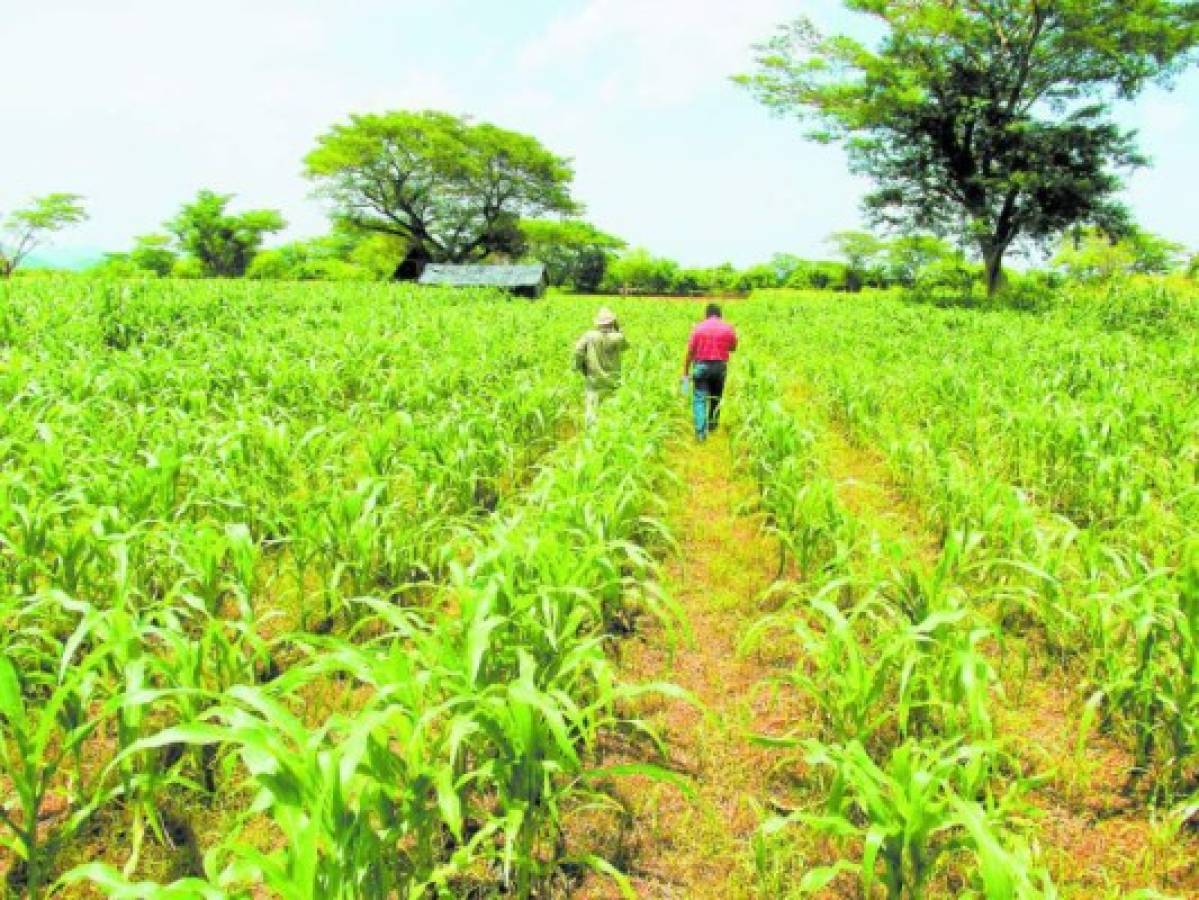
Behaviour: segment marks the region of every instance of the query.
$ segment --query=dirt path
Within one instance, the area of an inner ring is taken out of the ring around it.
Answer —
[[[752,866],[752,840],[771,795],[778,752],[753,745],[752,734],[783,734],[809,715],[788,692],[771,692],[763,684],[791,667],[787,647],[741,655],[737,650],[748,629],[767,611],[762,602],[778,566],[778,548],[753,514],[757,491],[749,479],[734,471],[728,439],[722,433],[700,447],[688,441],[674,449],[670,462],[681,483],[671,500],[666,519],[682,551],[664,566],[664,586],[681,607],[695,640],[677,642],[661,626],[648,627],[622,645],[620,668],[626,682],[670,681],[694,694],[702,709],[675,702],[660,702],[637,711],[657,727],[669,750],[669,765],[691,778],[696,795],[689,799],[672,786],[626,779],[616,789],[632,816],[619,853],[608,855],[629,875],[639,898],[747,898],[761,896]],[[1192,896],[1194,839],[1162,842],[1145,810],[1115,799],[1116,788],[1093,771],[1120,770],[1120,753],[1106,741],[1093,741],[1087,752],[1089,775],[1080,786],[1060,770],[1028,798],[1040,811],[1044,859],[1065,896],[1113,896],[1153,882]],[[819,420],[820,457],[843,505],[884,539],[905,550],[909,562],[926,571],[937,565],[941,550],[918,505],[904,495],[877,449],[855,445],[838,426]],[[1032,684],[1010,672],[994,709],[1000,736],[1019,748],[1034,772],[1067,758],[1074,743],[1072,687],[1051,672],[1032,672]],[[610,883],[591,878],[575,897],[618,897]],[[803,419],[806,398],[798,389],[787,392],[788,405]],[[814,846],[813,860],[827,855]]]
[[[673,787],[636,781],[619,789],[633,814],[632,854],[627,864],[638,896],[649,898],[733,898],[754,896],[748,868],[750,839],[761,819],[750,800],[766,798],[771,754],[752,745],[748,737],[755,732],[780,730],[784,723],[759,684],[773,674],[770,664],[755,655],[741,657],[736,650],[745,631],[759,616],[758,600],[770,585],[777,566],[777,546],[763,534],[758,520],[746,512],[755,497],[754,485],[734,471],[727,436],[718,432],[704,445],[682,442],[672,453],[671,465],[681,481],[669,507],[668,523],[682,551],[665,565],[664,585],[686,615],[695,640],[680,642],[672,654],[669,637],[654,625],[622,648],[621,671],[628,682],[670,681],[691,692],[704,705],[702,710],[675,701],[642,710],[660,731],[670,750],[672,766],[693,778],[696,796],[689,800]],[[604,896],[587,890],[583,896]]]

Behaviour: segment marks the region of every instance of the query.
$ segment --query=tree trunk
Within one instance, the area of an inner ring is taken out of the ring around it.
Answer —
[[[396,268],[393,274],[393,280],[402,281],[415,281],[420,278],[426,266],[432,262],[432,256],[423,244],[417,243],[409,248],[404,258]]]
[[[1003,286],[1006,280],[1003,268],[1003,258],[1007,247],[1001,245],[984,242],[981,247],[985,270],[985,279],[988,297],[993,297]]]

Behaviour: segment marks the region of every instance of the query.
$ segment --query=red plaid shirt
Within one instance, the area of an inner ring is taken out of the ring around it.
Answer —
[[[737,337],[734,329],[720,318],[714,316],[695,326],[692,332],[688,346],[689,358],[695,361],[720,361],[727,362],[731,351],[737,348]]]

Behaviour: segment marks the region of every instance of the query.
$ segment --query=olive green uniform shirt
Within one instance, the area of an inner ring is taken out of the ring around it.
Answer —
[[[586,332],[575,346],[574,356],[576,368],[586,377],[586,385],[589,390],[612,390],[620,383],[621,355],[628,347],[627,341],[621,331],[595,328]]]

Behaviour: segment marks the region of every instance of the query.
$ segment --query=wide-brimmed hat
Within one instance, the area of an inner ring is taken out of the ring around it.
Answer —
[[[617,322],[617,317],[611,310],[606,307],[602,307],[597,313],[594,322],[597,327],[602,327],[612,325]]]

